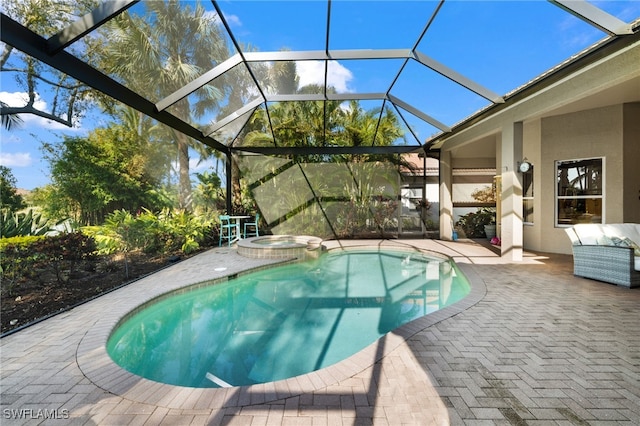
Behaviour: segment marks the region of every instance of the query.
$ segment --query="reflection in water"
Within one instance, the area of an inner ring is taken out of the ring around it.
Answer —
[[[140,311],[115,330],[108,342],[108,352],[115,361],[125,369],[149,379],[171,384],[195,387],[237,386],[278,380],[302,374],[331,365],[357,352],[393,329],[463,298],[469,291],[468,283],[450,262],[416,253],[397,251],[373,251],[359,250],[326,254],[315,261],[282,266],[246,275],[223,284],[206,286],[169,297]]]

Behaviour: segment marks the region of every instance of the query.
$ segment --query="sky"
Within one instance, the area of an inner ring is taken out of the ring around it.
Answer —
[[[461,74],[497,94],[504,95],[604,37],[604,33],[546,1],[446,1],[419,44],[419,37],[438,4],[433,1],[332,1],[329,49],[412,49],[416,43],[417,51]],[[388,60],[347,60],[330,62],[328,80],[341,93],[387,92],[450,126],[489,104],[487,100],[464,89],[416,61]],[[237,41],[243,45],[248,44],[262,51],[295,50],[324,50],[327,39],[326,28],[327,3],[323,1],[220,1],[219,5]],[[73,129],[32,115],[23,115],[24,124],[16,130],[0,130],[0,164],[11,168],[19,188],[32,189],[49,183],[48,164],[42,158],[41,143],[61,141],[63,135],[82,136],[108,122],[98,111],[91,111]],[[640,17],[640,1],[597,1],[591,2],[627,23]],[[9,73],[0,74],[0,100],[11,106],[20,106],[26,95]],[[315,61],[297,62],[300,85],[323,83],[324,63]],[[438,130],[407,113],[409,123],[421,142]],[[212,166],[211,161],[198,164],[198,159],[193,157],[191,173],[200,172]],[[37,106],[48,110],[51,100],[42,92]],[[214,8],[206,1],[202,3],[213,14]],[[367,106],[375,107],[380,105],[371,101]],[[129,11],[143,7],[141,2]]]

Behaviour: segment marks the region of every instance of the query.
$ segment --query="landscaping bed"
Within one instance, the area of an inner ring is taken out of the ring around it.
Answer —
[[[75,267],[72,276],[68,277],[61,283],[53,268],[45,268],[24,278],[12,286],[10,291],[3,285],[1,297],[1,311],[0,318],[2,334],[62,311],[119,287],[163,268],[187,256],[147,254],[142,252],[129,253],[128,270],[128,277],[125,272],[125,260],[122,254],[97,257],[83,261]]]

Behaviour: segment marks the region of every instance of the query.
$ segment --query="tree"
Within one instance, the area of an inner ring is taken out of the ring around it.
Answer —
[[[121,125],[113,125],[109,127],[94,130],[87,138],[75,137],[66,137],[61,143],[45,145],[45,157],[51,165],[51,174],[53,183],[49,189],[52,193],[46,194],[46,199],[56,199],[56,206],[47,206],[54,212],[48,212],[54,217],[62,217],[66,214],[82,224],[97,224],[102,222],[107,214],[116,210],[124,209],[131,212],[135,212],[144,208],[159,210],[167,205],[166,201],[157,190],[158,180],[150,166],[149,158],[136,133]],[[61,208],[66,211],[54,211]]]
[[[129,134],[138,141],[140,151],[145,157],[147,174],[148,172],[154,182],[158,182],[161,188],[167,191],[172,192],[171,176],[173,155],[172,157],[173,148],[172,144],[168,142],[165,136],[167,131],[166,126],[154,122],[151,118],[140,112],[128,106],[116,106],[114,110],[114,117]]]
[[[397,117],[388,107],[381,111],[380,109],[364,110],[360,105],[358,101],[350,101],[349,105],[343,117],[343,131],[340,137],[344,139],[343,144],[349,146],[364,146],[368,145],[385,146],[389,146],[396,140],[403,137],[404,133],[398,121]],[[377,159],[391,162],[396,164],[400,164],[411,169],[411,164],[405,162],[400,158],[390,155],[376,155],[368,154],[359,156],[352,156],[350,160],[359,162],[370,161]]]
[[[0,165],[0,207],[3,209],[7,209],[11,211],[19,210],[25,207],[25,204],[22,196],[17,193],[16,186],[17,181],[8,167]]]
[[[290,94],[294,93],[298,90],[299,80],[296,70],[296,63],[293,61],[279,61],[274,63],[272,67],[270,67],[268,71],[269,81],[269,87],[273,87],[275,93],[282,94]]]
[[[10,106],[5,103],[0,104],[0,114],[3,126],[8,129],[21,123],[20,114],[33,114],[72,127],[77,120],[98,95],[95,91],[62,73],[43,64],[3,43],[0,55],[0,70],[14,75],[16,80],[26,93],[24,105]],[[35,32],[45,37],[55,34],[88,12],[100,2],[96,0],[81,0],[74,2],[62,2],[55,0],[24,0],[26,1],[3,2],[3,12]],[[94,54],[90,38],[83,38],[66,49],[81,51],[88,56]],[[41,98],[51,92],[52,97],[45,99]],[[45,104],[49,109],[39,106]]]
[[[192,7],[176,0],[145,2],[146,16],[121,15],[104,25],[106,45],[101,67],[118,76],[127,86],[151,99],[160,100],[171,94],[229,57],[229,50],[218,23],[198,2]],[[178,102],[168,109],[171,113],[186,122],[192,122],[192,116],[201,117],[206,113],[214,113],[218,108],[218,104],[228,90],[223,77],[204,86],[192,95]],[[189,172],[189,148],[192,143],[189,137],[174,130],[168,130],[166,136],[175,143],[179,167],[179,204],[185,208],[190,201],[191,187]]]
[[[213,171],[206,171],[202,173],[196,173],[196,176],[199,182],[196,188],[195,194],[196,192],[197,205],[201,206],[205,214],[206,213],[224,208],[224,194],[221,185],[220,177]]]

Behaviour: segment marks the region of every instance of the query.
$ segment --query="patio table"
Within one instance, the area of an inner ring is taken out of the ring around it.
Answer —
[[[244,215],[231,215],[229,216],[230,220],[235,220],[236,225],[238,231],[236,237],[230,242],[232,243],[241,239],[242,239],[242,233],[240,232],[241,226],[241,222],[243,219],[247,219],[251,217],[252,216]]]

